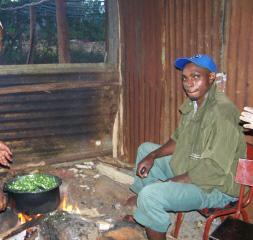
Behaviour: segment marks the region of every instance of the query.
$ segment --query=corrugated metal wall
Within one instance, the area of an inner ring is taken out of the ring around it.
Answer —
[[[164,112],[164,74],[162,58],[163,40],[164,9],[163,1],[145,0],[120,1],[121,17],[121,34],[123,39],[121,43],[123,47],[122,51],[124,55],[124,64],[123,69],[125,97],[126,104],[125,106],[125,135],[127,157],[130,162],[135,162],[136,148],[140,143],[149,140],[155,142],[159,142],[163,137],[163,127],[162,116]]]
[[[174,62],[177,58],[184,57],[189,57],[198,53],[202,53],[213,57],[219,68],[220,67],[221,49],[221,45],[222,45],[220,33],[222,25],[223,16],[223,10],[222,1],[216,0],[193,0],[189,1],[185,0],[170,0],[166,2],[165,10],[166,14],[165,24],[166,42],[165,52],[166,50],[166,94],[167,98],[165,103],[166,107],[166,113],[164,121],[166,127],[165,132],[166,139],[168,139],[173,132],[179,121],[180,117],[178,110],[186,96],[183,90],[181,82],[181,71],[176,70],[174,67]]]
[[[231,100],[236,104],[240,111],[242,111],[244,106],[253,106],[253,82],[252,78],[253,74],[253,27],[253,1],[247,0],[242,1],[238,0],[226,1],[226,20],[224,47],[224,70],[227,74],[226,92]],[[246,140],[253,145],[253,132],[245,131]],[[253,218],[253,211],[251,211],[251,218]]]
[[[0,132],[1,140],[7,143],[13,153],[14,162],[12,168],[16,165],[32,163],[35,164],[41,161],[47,161],[48,159],[63,158],[70,156],[77,156],[85,153],[109,150],[113,149],[111,140],[113,124],[118,107],[117,103],[119,95],[118,86],[118,74],[116,65],[112,64],[102,64],[87,64],[86,67],[80,63],[80,68],[77,68],[78,64],[67,65],[39,65],[36,67],[30,65],[22,67],[23,74],[18,70],[19,66],[0,66]],[[100,144],[95,143],[100,140]]]
[[[125,95],[125,123],[126,129],[125,136],[126,142],[125,146],[126,160],[134,163],[138,145],[145,141],[149,141],[162,144],[167,141],[174,130],[180,117],[178,109],[185,97],[181,84],[180,78],[181,72],[174,69],[174,62],[177,58],[190,56],[197,53],[211,54],[216,61],[220,66],[222,40],[220,35],[221,27],[223,23],[223,9],[222,1],[202,0],[169,0],[165,1],[145,0],[131,0],[127,1],[120,1],[121,26],[122,42],[124,57],[123,72],[126,92]]]
[[[227,17],[226,30],[225,47],[224,68],[227,73],[227,87],[226,92],[232,101],[236,103],[240,111],[247,105],[249,106],[253,106],[253,78],[252,80],[253,72],[253,1],[249,0],[233,0],[227,1],[226,10]]]
[[[124,113],[125,119],[124,146],[126,162],[134,163],[138,146],[145,141],[149,141],[162,144],[166,142],[174,130],[180,118],[178,108],[186,97],[182,89],[180,78],[181,73],[174,68],[173,63],[178,57],[189,57],[197,53],[202,53],[212,56],[218,65],[219,71],[227,73],[227,80],[225,86],[225,91],[241,112],[244,106],[253,106],[253,66],[253,1],[249,0],[130,0],[118,0],[121,20],[120,26],[121,40],[120,44],[122,51],[122,73],[125,93],[124,98]],[[253,222],[253,204],[247,210],[249,217]],[[253,144],[252,131],[246,134],[247,141]]]

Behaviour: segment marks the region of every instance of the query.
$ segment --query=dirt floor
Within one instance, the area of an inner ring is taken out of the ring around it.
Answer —
[[[62,179],[62,184],[60,188],[61,197],[66,196],[67,198],[67,205],[78,206],[81,215],[86,216],[95,220],[101,220],[114,223],[113,222],[121,219],[127,214],[132,215],[135,210],[135,205],[126,201],[129,197],[134,195],[128,188],[129,184],[124,184],[100,173],[97,169],[97,164],[102,164],[98,161],[94,159],[87,161],[87,160],[66,164],[61,164],[48,167],[44,167],[39,169],[27,170],[20,171],[18,175],[22,175],[30,173],[43,173],[55,175]],[[204,223],[205,219],[195,212],[187,213],[181,227],[179,235],[179,239],[191,239],[195,240],[202,239],[202,235],[204,230]],[[6,180],[17,176],[17,173],[13,173],[10,171],[7,176],[2,176],[1,182],[1,186]],[[134,171],[116,168],[122,173],[126,174],[133,178],[134,175]],[[173,225],[169,229],[167,235],[167,239],[173,239],[170,235]],[[175,222],[176,214],[171,213],[171,219]],[[6,230],[5,228],[0,231]],[[112,166],[108,165],[114,169]]]

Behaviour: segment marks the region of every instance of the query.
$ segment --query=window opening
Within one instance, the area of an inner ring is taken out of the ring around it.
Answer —
[[[2,52],[0,48],[0,65],[16,65],[29,63],[36,64],[42,64],[59,63],[59,51],[58,36],[56,16],[56,1],[48,0],[30,0],[28,4],[26,0],[7,0],[0,3],[0,20],[2,27],[0,25],[0,37],[2,29],[2,40],[0,39],[2,46]],[[68,29],[66,38],[68,38],[70,53],[70,63],[95,63],[104,62],[106,48],[105,13],[105,0],[66,0],[66,13],[67,25],[63,26]],[[34,34],[31,34],[30,27],[32,27],[31,22],[32,16],[35,17]],[[33,54],[32,62],[28,62],[29,54]],[[67,49],[62,50],[67,52]],[[32,40],[34,45],[32,47]]]

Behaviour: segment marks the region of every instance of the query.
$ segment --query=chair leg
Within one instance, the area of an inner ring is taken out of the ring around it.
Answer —
[[[249,222],[248,216],[245,210],[243,209],[241,209],[241,213],[243,217],[243,219],[245,222]]]
[[[213,220],[216,216],[212,215],[208,217],[206,221],[204,233],[203,238],[203,240],[208,240],[209,230],[210,230],[210,226]]]
[[[177,215],[177,216],[174,232],[173,237],[177,239],[178,237],[179,229],[182,221],[183,215],[183,213],[182,212],[178,212]]]

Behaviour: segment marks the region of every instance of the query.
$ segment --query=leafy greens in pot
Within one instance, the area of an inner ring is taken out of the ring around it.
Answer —
[[[50,189],[56,186],[58,183],[57,179],[53,177],[48,176],[44,174],[35,174],[33,175],[27,175],[25,176],[10,184],[8,184],[8,188],[11,190],[16,190],[29,192],[40,191]]]

